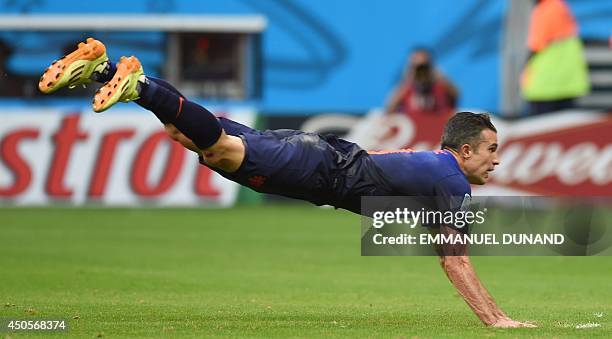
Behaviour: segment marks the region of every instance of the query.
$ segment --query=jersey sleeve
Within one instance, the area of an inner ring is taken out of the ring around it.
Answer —
[[[443,213],[452,213],[455,217],[455,222],[451,224],[445,224],[445,225],[456,229],[464,233],[467,233],[469,228],[466,222],[460,218],[462,212],[468,211],[471,200],[471,188],[465,177],[461,174],[456,174],[442,179],[434,185],[434,189],[436,200],[436,206],[437,210]]]

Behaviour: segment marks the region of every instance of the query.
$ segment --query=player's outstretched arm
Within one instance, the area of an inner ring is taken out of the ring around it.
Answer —
[[[484,287],[477,276],[467,254],[465,245],[448,245],[437,249],[440,255],[440,263],[450,281],[464,299],[468,305],[485,325],[493,327],[505,328],[522,327],[535,327],[535,325],[529,323],[516,321],[509,318],[499,307]],[[443,226],[440,231],[447,234],[458,233],[458,231],[449,227]]]

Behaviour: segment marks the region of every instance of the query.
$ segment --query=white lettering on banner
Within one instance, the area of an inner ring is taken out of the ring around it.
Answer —
[[[523,184],[530,184],[538,181],[552,174],[555,169],[555,161],[561,152],[561,146],[556,143],[547,144],[541,143],[535,143],[526,150],[523,151],[514,169],[516,180]]]
[[[590,169],[597,160],[599,150],[595,144],[589,143],[581,143],[569,149],[560,159],[558,167],[558,178],[564,183],[570,185],[577,185],[589,179],[590,173]]]
[[[500,163],[507,165],[496,167],[495,177],[498,182],[509,183],[515,180],[525,185],[537,182],[548,176],[553,175],[556,170],[556,162],[562,151],[561,145],[557,143],[552,143],[548,144],[542,143],[535,143],[525,150],[523,145],[519,143],[514,143],[503,148],[500,158]]]
[[[58,111],[32,113],[0,114],[2,121],[0,128],[0,204],[7,203],[19,205],[40,205],[59,201],[74,204],[94,203],[105,205],[124,205],[157,204],[165,206],[208,204],[218,206],[230,206],[236,201],[238,186],[198,163],[196,155],[168,138],[159,122],[154,116],[132,111],[101,115],[87,114],[64,114]],[[243,110],[229,113],[228,117],[248,125],[254,122],[254,112]]]
[[[612,144],[607,146],[606,146],[599,156],[597,161],[592,165],[590,175],[594,183],[601,185],[604,185],[612,182]]]
[[[559,143],[548,143],[539,142],[531,145],[526,149],[522,143],[513,143],[504,148],[500,158],[500,163],[507,165],[496,168],[495,178],[498,183],[510,183],[515,181],[526,185],[540,181],[547,177],[555,176],[563,183],[567,185],[577,185],[589,180],[600,185],[606,185],[612,182],[612,145],[608,145],[604,149],[600,149],[593,143],[584,142],[573,146],[564,151]]]

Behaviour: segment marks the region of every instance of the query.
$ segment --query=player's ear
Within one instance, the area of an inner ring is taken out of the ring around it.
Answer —
[[[459,149],[459,154],[462,158],[467,159],[468,159],[472,156],[473,150],[471,146],[471,145],[467,144],[463,144]]]

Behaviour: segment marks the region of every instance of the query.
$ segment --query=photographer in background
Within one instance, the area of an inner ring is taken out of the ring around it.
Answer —
[[[432,55],[426,48],[415,48],[411,54],[406,65],[402,79],[397,87],[392,92],[385,108],[386,116],[393,119],[385,119],[384,131],[378,142],[383,143],[391,142],[403,148],[412,148],[420,150],[438,148],[444,126],[449,118],[455,113],[458,96],[458,92],[455,86],[434,67]],[[397,114],[401,115],[414,126],[418,126],[412,134],[402,136],[401,128],[393,123],[399,118]]]
[[[458,92],[455,86],[436,70],[433,62],[431,53],[426,48],[415,48],[410,56],[402,80],[392,93],[384,110],[388,113],[395,113],[402,112],[409,116],[415,118],[415,115],[427,115],[448,116],[454,112],[458,98]]]

